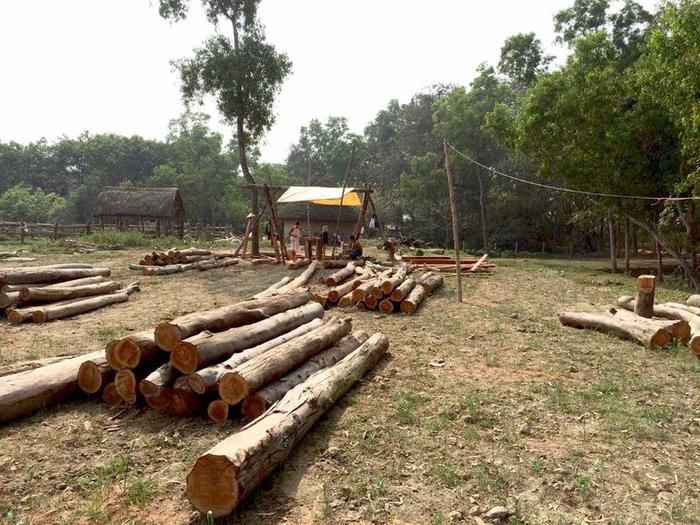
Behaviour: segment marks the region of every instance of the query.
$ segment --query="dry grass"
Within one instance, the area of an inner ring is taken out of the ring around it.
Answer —
[[[700,523],[700,492],[696,478],[700,440],[700,363],[681,346],[654,352],[607,335],[561,328],[554,313],[559,309],[596,309],[634,288],[632,279],[604,274],[601,262],[500,260],[496,276],[466,282],[465,304],[456,304],[453,282],[427,302],[416,317],[348,311],[357,328],[389,334],[392,353],[317,424],[289,459],[233,517],[220,523],[310,523],[374,522],[447,523],[450,511],[462,511],[466,523],[476,522],[474,515],[498,503],[518,509],[510,524],[619,523]],[[0,428],[0,512],[5,523],[202,523],[183,498],[185,477],[196,456],[238,428],[236,420],[217,427],[202,419],[177,420],[136,409],[113,423],[102,404],[88,400],[49,409],[20,422]],[[42,326],[0,324],[0,354],[4,364],[31,357],[95,350],[113,337],[150,327],[162,319],[246,297],[279,279],[285,271],[278,268],[233,269],[143,279],[143,291],[126,304]],[[124,266],[136,253],[114,252],[79,257],[111,265],[123,281],[133,277]],[[658,292],[661,300],[683,298],[684,292],[665,287]],[[40,262],[58,262],[76,257],[52,254]],[[443,368],[428,365],[441,358]],[[526,422],[531,432],[520,432]]]

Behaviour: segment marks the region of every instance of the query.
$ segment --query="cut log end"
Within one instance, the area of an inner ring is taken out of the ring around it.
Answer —
[[[22,323],[25,319],[20,313],[13,309],[6,311],[6,316],[11,325],[18,325]]]
[[[241,413],[248,421],[252,421],[264,413],[270,406],[268,402],[260,396],[254,394],[245,398],[241,407]]]
[[[106,404],[111,407],[115,407],[119,406],[124,402],[122,398],[117,391],[116,385],[112,382],[107,384],[104,388],[102,394],[102,398],[105,403]]]
[[[47,317],[46,312],[40,309],[36,310],[32,313],[32,319],[33,323],[40,324],[44,323],[47,321]]]
[[[171,352],[170,361],[178,370],[184,374],[193,374],[198,369],[199,357],[196,346],[186,341],[181,341],[175,345]]]
[[[89,394],[93,394],[98,392],[102,386],[103,379],[99,368],[93,361],[86,361],[80,365],[77,376],[78,387],[84,392]]]
[[[193,392],[197,394],[201,395],[205,394],[207,388],[204,380],[199,374],[194,373],[188,376],[188,383]]]
[[[663,329],[659,329],[651,338],[649,343],[651,347],[660,348],[664,347],[670,342],[671,338],[671,334],[667,330]]]
[[[234,464],[226,457],[212,454],[205,454],[198,459],[192,470],[187,477],[187,486],[186,495],[188,499],[196,509],[205,514],[211,512],[214,517],[221,517],[230,514],[238,503],[238,484],[236,479],[237,471]]]
[[[123,400],[128,404],[134,404],[136,400],[137,381],[135,375],[131,369],[125,369],[119,371],[115,376],[114,383],[118,393]]]
[[[237,404],[250,394],[247,383],[241,376],[234,372],[225,373],[220,379],[218,388],[221,399],[232,405]]]
[[[208,405],[207,409],[207,413],[210,419],[216,423],[220,423],[227,420],[229,415],[229,405],[224,400],[218,399],[213,401]]]
[[[401,302],[400,307],[401,312],[407,314],[413,314],[415,313],[417,309],[417,305],[412,302],[405,300]]]
[[[139,385],[139,390],[144,397],[156,397],[160,395],[164,387],[147,380],[142,380]]]
[[[693,336],[688,343],[689,348],[693,352],[696,357],[700,358],[700,335],[698,336]]]
[[[382,300],[379,304],[379,310],[383,313],[388,314],[393,313],[394,309],[394,303],[389,299],[384,299],[386,300]]]
[[[113,350],[112,358],[120,368],[135,368],[140,363],[141,355],[141,350],[137,344],[127,337],[118,341]]]
[[[150,408],[157,410],[164,410],[168,408],[170,404],[171,400],[171,389],[166,387],[164,388],[160,388],[160,391],[158,395],[150,396],[144,395],[145,401]]]
[[[178,326],[171,323],[161,323],[156,326],[154,334],[156,344],[163,350],[168,352],[172,351],[177,344],[182,340],[180,330]]]

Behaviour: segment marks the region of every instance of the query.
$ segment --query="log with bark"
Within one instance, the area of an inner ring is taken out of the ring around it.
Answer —
[[[80,278],[96,276],[109,276],[112,271],[108,268],[44,268],[28,268],[20,270],[5,270],[0,273],[0,285],[11,284],[22,284],[45,283],[61,281],[66,281]]]
[[[184,374],[191,374],[200,369],[223,360],[229,356],[246,348],[265,342],[291,330],[316,318],[322,318],[325,310],[317,303],[311,302],[304,305],[275,315],[250,325],[237,327],[218,333],[205,332],[193,337],[182,341],[175,346],[170,354],[170,360],[176,368]]]
[[[238,366],[232,371],[225,374],[219,379],[218,388],[220,398],[233,406],[255,391],[275,380],[321,351],[333,345],[348,334],[352,328],[350,319],[342,319],[332,316],[322,327],[292,340],[277,347],[274,352],[266,352]]]
[[[364,304],[368,310],[377,310],[379,302],[379,298],[377,296],[373,295],[368,295],[365,299]]]
[[[643,323],[624,320],[607,313],[596,314],[577,312],[559,312],[558,317],[562,325],[578,328],[595,329],[604,332],[611,332],[621,337],[637,341],[648,347],[662,347],[668,344],[671,339],[669,332],[664,328],[647,323]]]
[[[282,287],[291,282],[292,278],[288,276],[285,276],[279,281],[273,284],[269,287],[263,291],[253,296],[253,299],[261,299],[273,295],[275,291]]]
[[[139,283],[135,282],[119,292],[98,296],[74,300],[73,302],[61,304],[51,304],[34,309],[32,313],[32,320],[36,323],[41,323],[72,316],[91,311],[110,305],[128,301],[130,294],[139,289]]]
[[[0,423],[16,419],[30,414],[39,409],[56,404],[72,397],[79,391],[77,380],[78,371],[83,362],[98,359],[104,354],[104,349],[73,358],[64,360],[35,369],[7,376],[0,378]]]
[[[352,293],[352,299],[354,303],[362,302],[363,304],[365,301],[367,296],[371,294],[372,289],[377,286],[381,286],[381,282],[379,278],[375,278],[364,282],[354,289]]]
[[[300,260],[288,262],[286,266],[289,270],[293,270],[298,269],[309,266],[311,264],[311,260],[309,259],[298,259]]]
[[[403,283],[407,276],[408,270],[407,266],[402,266],[391,276],[384,279],[381,284],[381,293],[385,295],[391,294],[396,287]]]
[[[153,330],[147,330],[128,335],[116,341],[114,346],[111,351],[107,352],[107,359],[111,367],[116,370],[120,370],[129,368],[132,369],[142,365],[151,363],[159,359],[167,360],[167,354],[163,353],[161,348],[156,343]]]
[[[395,302],[400,302],[406,298],[416,285],[416,280],[411,277],[407,277],[401,284],[392,291],[391,296],[391,300]]]
[[[241,302],[210,310],[190,314],[180,317],[168,322],[157,324],[155,331],[155,341],[164,351],[170,351],[181,341],[204,331],[217,332],[267,319],[271,316],[302,305],[308,302],[312,297],[310,292],[302,291],[296,293]]]
[[[693,307],[700,307],[700,295],[692,295],[686,300],[686,304]]]
[[[353,298],[353,292],[350,292],[339,299],[337,303],[337,306],[341,308],[347,308],[351,307],[356,304]]]
[[[92,394],[99,392],[103,385],[108,382],[113,380],[114,374],[114,370],[110,365],[107,359],[107,355],[111,352],[116,344],[116,340],[109,343],[103,354],[96,358],[88,360],[82,363],[78,369],[77,378],[78,387],[85,393]]]
[[[54,302],[78,298],[108,294],[117,291],[122,287],[121,283],[113,281],[106,281],[95,284],[90,284],[79,286],[52,286],[41,288],[24,288],[19,292],[21,302],[25,303],[40,302]]]
[[[136,403],[138,395],[138,378],[132,369],[122,369],[115,374],[114,383],[118,393],[128,406]]]
[[[323,325],[322,319],[316,318],[309,322],[266,342],[234,354],[230,358],[223,362],[213,366],[202,369],[195,373],[188,376],[189,385],[195,393],[201,394],[217,392],[219,390],[217,384],[220,377],[247,361],[295,338],[310,332]]]
[[[654,311],[655,283],[656,279],[654,275],[640,275],[638,278],[638,286],[634,312],[641,317],[649,318],[653,317]]]
[[[421,283],[413,288],[406,298],[400,303],[400,312],[408,314],[414,314],[417,310],[420,304],[428,294],[426,287]]]
[[[338,259],[324,259],[323,262],[323,268],[326,269],[336,269],[345,267],[347,263],[347,261]]]
[[[472,273],[477,271],[485,262],[489,255],[485,253],[473,264],[465,271]]]
[[[117,407],[125,403],[117,391],[116,386],[114,382],[109,382],[111,383],[106,384],[103,390],[102,394],[102,398],[105,403],[106,404],[111,407]]]
[[[276,291],[273,295],[278,295],[285,294],[296,291],[299,288],[305,286],[318,267],[320,261],[312,261],[306,269],[298,276],[289,283],[287,285],[283,286]]]
[[[340,285],[334,287],[327,291],[327,296],[328,300],[336,304],[340,299],[342,297],[350,293],[364,282],[370,278],[369,274],[363,274],[361,275],[356,275],[346,282]]]
[[[0,366],[0,377],[19,373],[40,368],[47,365],[58,362],[75,357],[72,353],[71,355],[60,356],[24,361],[2,366]]]
[[[196,268],[200,271],[203,271],[236,265],[239,263],[239,259],[216,259],[199,263]]]
[[[669,319],[681,320],[687,323],[690,329],[690,337],[687,344],[696,356],[700,357],[700,317],[693,313],[682,308],[677,308],[672,302],[654,305],[654,316]],[[634,296],[623,296],[618,299],[618,306],[634,312],[635,302]]]
[[[326,285],[329,287],[334,287],[340,284],[350,277],[355,274],[356,267],[361,266],[355,261],[349,261],[345,267],[338,271],[330,275],[326,280]]]
[[[428,295],[432,295],[433,292],[443,286],[444,282],[442,275],[436,274],[432,274],[420,281],[420,285],[424,288]]]
[[[335,364],[355,350],[369,339],[369,335],[362,331],[356,331],[347,336],[334,345],[311,358],[304,364],[245,398],[241,406],[241,413],[247,420],[252,421],[268,410],[271,405],[283,397],[286,393],[299,384],[305,381],[312,375],[320,370]]]
[[[677,339],[686,344],[690,338],[690,329],[689,325],[686,321],[678,319],[669,320],[665,319],[655,319],[643,317],[633,312],[623,309],[611,308],[610,313],[619,318],[627,321],[647,324],[651,326],[658,326],[668,331],[672,338]]]
[[[139,390],[145,398],[160,398],[165,390],[172,386],[180,374],[174,366],[167,361],[145,377],[139,384]]]
[[[400,310],[400,303],[394,302],[390,297],[379,302],[378,307],[379,311],[383,313],[388,314],[392,313],[395,311]]]
[[[320,371],[290,391],[265,414],[240,431],[221,442],[198,458],[187,478],[187,499],[200,511],[205,514],[211,512],[214,517],[226,516],[289,456],[294,445],[298,443],[318,419],[359,379],[379,362],[388,348],[388,340],[383,334],[375,334],[355,351],[335,365]]]

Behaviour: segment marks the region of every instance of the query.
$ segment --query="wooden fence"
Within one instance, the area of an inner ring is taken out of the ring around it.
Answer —
[[[8,222],[0,221],[0,239],[17,240],[23,241],[28,238],[48,238],[56,240],[65,238],[76,237],[89,234],[95,231],[106,230],[110,228],[92,224],[63,224]],[[192,224],[184,223],[184,236],[196,240],[210,240],[230,237],[233,233],[233,228],[226,225],[218,225]],[[144,236],[153,238],[158,237],[156,223],[144,223],[144,226],[134,224],[122,229],[122,231],[128,230],[141,232]],[[168,234],[164,229],[160,234]]]

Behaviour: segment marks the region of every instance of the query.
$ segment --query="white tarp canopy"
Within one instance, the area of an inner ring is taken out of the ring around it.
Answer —
[[[318,187],[292,186],[276,201],[280,203],[309,202],[316,204],[337,206],[341,205],[341,196],[343,206],[362,206],[362,200],[354,188],[345,188],[344,194],[342,188],[328,187]]]

